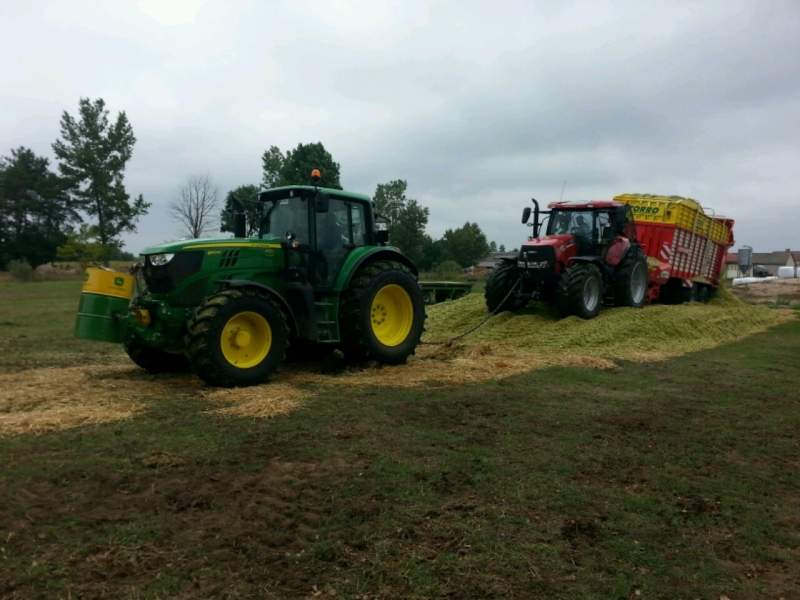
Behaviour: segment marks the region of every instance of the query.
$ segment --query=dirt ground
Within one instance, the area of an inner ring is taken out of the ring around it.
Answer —
[[[732,287],[731,290],[738,298],[745,302],[766,303],[785,303],[800,302],[800,279],[778,279]]]

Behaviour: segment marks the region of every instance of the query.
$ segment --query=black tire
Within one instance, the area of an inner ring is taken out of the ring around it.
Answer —
[[[271,298],[253,290],[243,289],[228,289],[209,297],[196,310],[188,325],[186,340],[187,354],[192,370],[208,384],[223,387],[244,387],[264,383],[277,369],[283,360],[288,344],[288,333],[287,320],[277,303]],[[232,337],[227,345],[223,345],[223,334],[230,330]],[[263,340],[268,331],[271,341]],[[245,342],[237,341],[241,332]]]
[[[594,318],[599,314],[603,293],[603,285],[601,273],[596,265],[579,263],[566,268],[559,279],[557,289],[557,303],[562,316],[574,315],[586,319]]]
[[[648,288],[648,265],[645,253],[640,246],[634,244],[628,250],[620,263],[616,266],[614,277],[615,297],[617,306],[641,308],[646,304]]]
[[[123,344],[125,351],[133,362],[141,368],[152,374],[156,374],[186,372],[190,370],[190,364],[184,353],[173,353],[160,349],[151,347],[136,341],[130,341]]]
[[[402,364],[414,353],[424,330],[425,313],[422,290],[416,278],[407,266],[395,261],[379,261],[363,267],[353,278],[343,296],[340,307],[340,329],[343,353],[348,360],[374,360],[387,364]]]
[[[695,298],[697,302],[704,304],[708,303],[710,296],[710,291],[709,286],[702,284],[696,284],[697,286],[696,298]]]
[[[503,261],[495,266],[490,273],[487,279],[484,294],[487,308],[491,313],[503,311],[516,311],[524,307],[527,302],[513,295],[507,297],[510,291],[520,277],[519,268],[513,263]]]

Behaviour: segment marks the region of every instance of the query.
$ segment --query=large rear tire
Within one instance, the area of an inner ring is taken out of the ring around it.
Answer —
[[[125,351],[133,362],[141,368],[152,374],[159,374],[185,372],[190,370],[189,362],[184,353],[180,352],[171,353],[161,349],[151,347],[136,341],[130,341],[123,344]]]
[[[641,247],[637,245],[632,245],[627,252],[615,270],[614,280],[616,304],[620,306],[642,308],[646,302],[648,285],[648,265],[646,257]]]
[[[424,329],[425,314],[422,290],[417,280],[408,267],[396,261],[378,261],[363,268],[355,275],[343,296],[340,308],[340,329],[343,353],[350,360],[374,360],[387,364],[402,364],[414,353]]]
[[[601,273],[596,265],[579,263],[567,267],[560,277],[557,288],[557,303],[562,316],[574,315],[586,319],[594,318],[599,314],[602,298],[603,286]]]
[[[509,297],[509,292],[519,279],[520,275],[518,267],[512,263],[503,261],[495,266],[490,273],[487,279],[484,294],[487,308],[491,313],[503,311],[516,311],[524,307],[525,301],[518,298],[513,294]]]
[[[189,324],[186,340],[187,354],[192,370],[208,384],[223,387],[243,387],[264,383],[276,370],[283,360],[288,343],[288,329],[285,317],[277,303],[270,297],[248,289],[228,289],[211,296],[198,308]]]

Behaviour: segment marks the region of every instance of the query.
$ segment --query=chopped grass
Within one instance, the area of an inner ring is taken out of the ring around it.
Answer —
[[[483,326],[463,339],[463,344],[484,343],[501,343],[544,354],[599,356],[609,359],[642,360],[659,360],[728,343],[765,330],[792,318],[791,314],[741,303],[724,289],[709,304],[649,305],[640,310],[627,308],[607,308],[602,310],[599,317],[588,321],[575,317],[560,319],[553,306],[537,302],[517,313],[505,312],[494,316]],[[426,341],[444,341],[476,325],[488,316],[483,296],[471,295],[458,300],[428,307]]]

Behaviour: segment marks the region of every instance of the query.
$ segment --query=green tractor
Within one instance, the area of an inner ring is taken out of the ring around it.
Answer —
[[[143,260],[132,276],[92,269],[86,276],[76,328],[76,337],[122,342],[132,361],[152,374],[191,369],[207,383],[228,388],[264,383],[283,361],[316,358],[340,349],[349,360],[373,360],[387,364],[401,364],[414,353],[423,331],[425,316],[423,296],[414,264],[394,247],[388,246],[388,230],[379,226],[369,197],[334,189],[295,185],[264,190],[258,196],[261,219],[258,237],[246,237],[244,206],[236,201],[234,238],[185,240],[149,247],[142,252]],[[317,183],[320,175],[315,171],[311,178]]]

